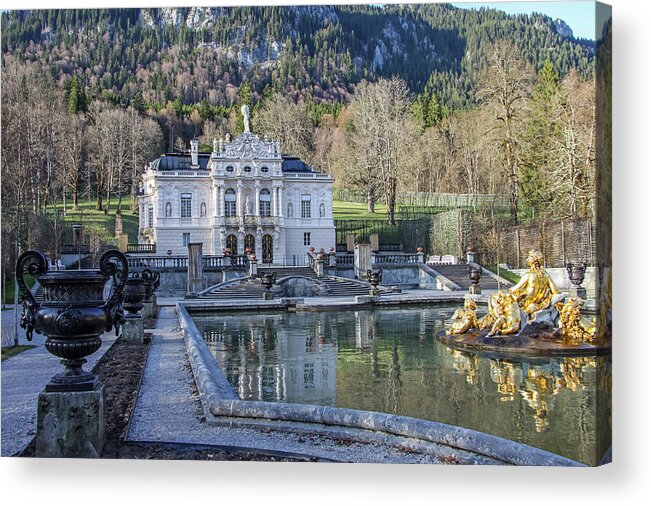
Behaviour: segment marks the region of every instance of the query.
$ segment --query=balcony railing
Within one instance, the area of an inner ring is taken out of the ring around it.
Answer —
[[[147,253],[156,254],[156,244],[137,244],[133,243],[131,244],[127,244],[127,253]]]
[[[371,256],[371,261],[373,265],[381,265],[412,264],[423,263],[425,255],[417,253],[376,253]]]
[[[129,267],[133,269],[148,268],[161,270],[172,269],[187,269],[188,263],[188,256],[138,256],[130,254],[127,258]],[[246,255],[235,255],[227,257],[208,255],[203,257],[203,265],[204,269],[217,269],[227,267],[246,267],[248,264],[248,259]]]

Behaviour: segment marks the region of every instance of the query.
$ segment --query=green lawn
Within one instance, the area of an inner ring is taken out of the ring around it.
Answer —
[[[79,211],[72,211],[69,206],[65,220],[66,224],[73,224],[80,223],[84,225],[86,231],[104,230],[108,236],[113,236],[115,228],[115,214],[117,210],[118,199],[114,197],[110,202],[108,214],[104,214],[103,210],[99,211],[95,209],[95,201],[94,199],[89,203],[87,199],[79,200]],[[128,242],[133,243],[137,242],[138,228],[138,215],[131,212],[129,205],[129,199],[123,199],[122,205],[123,231],[127,233],[129,238]]]
[[[516,285],[520,280],[520,276],[508,270],[504,269],[499,269],[499,276]],[[498,275],[498,270],[496,265],[485,265],[484,268]]]
[[[376,212],[370,214],[367,210],[367,204],[363,203],[355,203],[340,201],[333,201],[333,214],[334,220],[387,220],[387,210],[385,204],[376,204],[375,208]]]

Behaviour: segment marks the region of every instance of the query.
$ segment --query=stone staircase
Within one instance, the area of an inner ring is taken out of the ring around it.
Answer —
[[[247,278],[234,283],[218,285],[204,293],[200,298],[219,299],[224,300],[228,299],[247,300],[262,299],[265,290],[258,279]],[[355,280],[330,276],[325,276],[318,279],[327,286],[329,290],[328,296],[337,297],[350,297],[358,295],[369,295],[370,285]],[[277,279],[292,276],[299,276],[317,280],[316,274],[310,267],[262,267],[257,270],[260,275],[276,273]]]
[[[468,277],[468,265],[464,264],[458,264],[456,265],[437,265],[431,266],[434,270],[451,281],[455,283],[463,290],[468,290],[471,283],[470,279]],[[480,288],[488,290],[498,290],[498,281],[484,271],[481,279],[479,282]]]

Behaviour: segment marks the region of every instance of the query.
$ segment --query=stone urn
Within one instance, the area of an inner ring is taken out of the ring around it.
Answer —
[[[374,290],[378,290],[377,289],[382,280],[382,268],[377,271],[373,271],[369,269],[367,272],[367,277]]]
[[[470,280],[473,285],[478,285],[482,275],[481,269],[475,264],[471,264],[468,268],[468,276]]]
[[[471,282],[469,289],[469,293],[477,295],[481,294],[481,288],[479,282],[482,276],[482,271],[480,267],[475,263],[471,263],[468,267],[468,276]]]
[[[144,279],[137,274],[128,278],[125,285],[123,293],[123,307],[127,312],[129,316],[136,316],[138,312],[143,309],[146,295],[146,287]]]
[[[569,279],[572,285],[569,290],[570,297],[578,297],[585,300],[587,296],[587,290],[581,286],[585,278],[587,264],[585,261],[580,263],[575,263],[567,262],[565,265]]]
[[[565,266],[568,273],[569,280],[574,286],[579,287],[581,286],[584,280],[586,271],[587,263],[585,262],[579,263],[575,263],[567,262]]]
[[[269,291],[276,282],[277,273],[273,272],[272,274],[267,273],[262,276],[261,281],[262,285],[268,293]]]
[[[152,302],[152,298],[160,286],[160,273],[149,269],[143,269],[141,276],[143,280],[145,288],[145,302]]]
[[[117,250],[109,250],[101,256],[99,269],[69,270],[49,272],[45,255],[39,251],[32,250],[20,255],[16,265],[16,278],[23,296],[23,310],[20,324],[26,331],[27,339],[32,340],[32,332],[42,333],[47,337],[45,348],[60,359],[65,371],[55,375],[46,386],[46,391],[89,391],[95,388],[97,381],[93,373],[84,371],[82,366],[86,361],[85,357],[97,351],[101,345],[101,334],[114,328],[117,335],[124,318],[122,307],[122,295],[128,276],[128,264],[125,255]],[[38,302],[26,283],[24,277],[26,273],[35,277],[42,288],[43,300]],[[104,299],[104,288],[111,280],[111,291]]]

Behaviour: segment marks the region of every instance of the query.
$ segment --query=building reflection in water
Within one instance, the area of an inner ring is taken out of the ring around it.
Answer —
[[[223,314],[194,317],[212,354],[241,398],[326,405],[399,414],[471,428],[529,444],[588,463],[596,463],[610,444],[609,432],[611,371],[609,357],[505,360],[450,349],[434,339],[456,308],[424,307],[330,312],[287,312]]]
[[[241,399],[249,399],[330,405],[334,405],[336,398],[336,379],[337,347],[336,328],[327,327],[323,319],[318,320],[305,332],[282,323],[286,315],[274,314],[253,318],[240,319],[233,317],[220,318],[218,323],[204,325],[203,334],[208,347]]]

